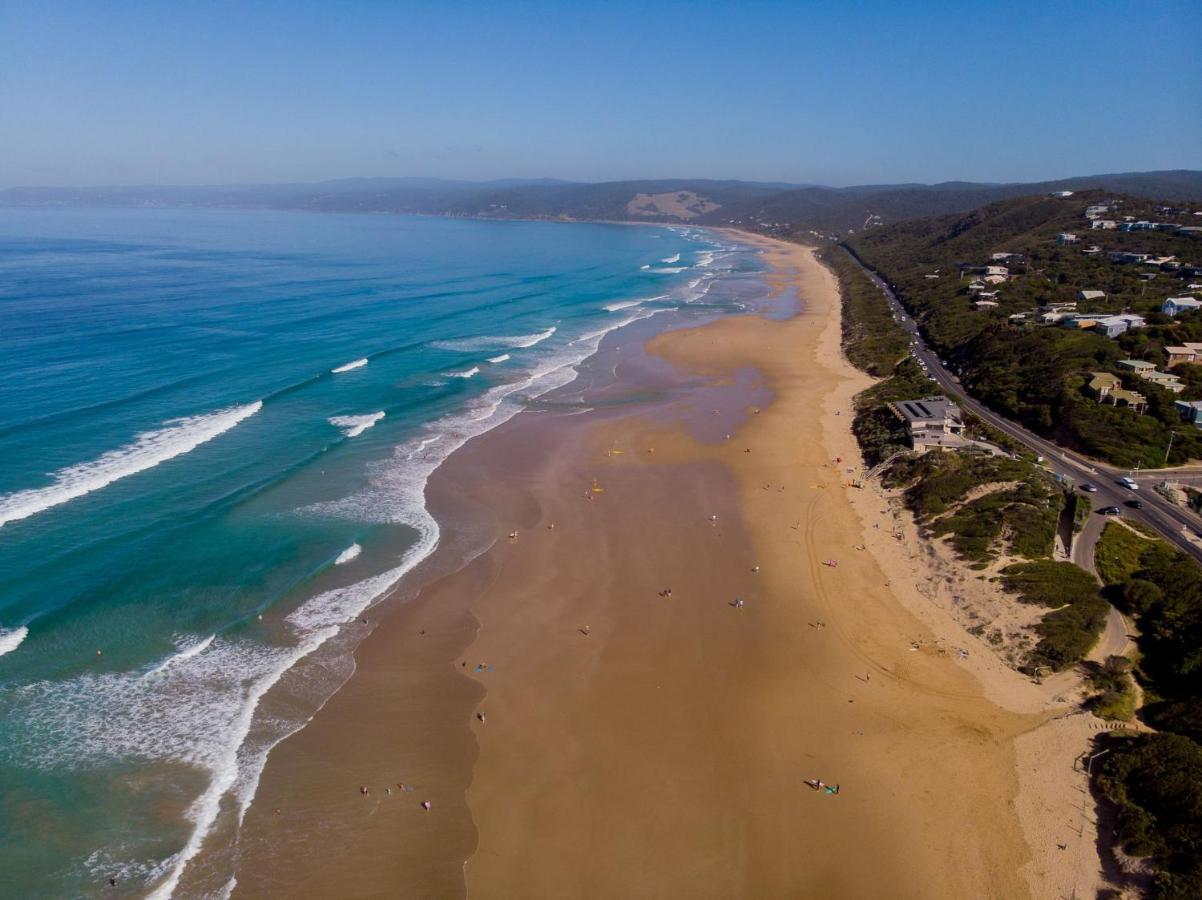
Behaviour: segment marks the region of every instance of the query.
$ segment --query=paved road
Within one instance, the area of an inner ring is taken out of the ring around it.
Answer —
[[[902,325],[911,336],[913,355],[925,365],[930,377],[946,391],[958,395],[965,410],[1044,457],[1053,472],[1073,485],[1094,484],[1098,491],[1090,496],[1095,509],[1110,506],[1121,506],[1138,497],[1143,509],[1123,508],[1123,515],[1147,524],[1165,539],[1202,564],[1202,545],[1195,537],[1202,528],[1202,519],[1168,501],[1149,488],[1175,470],[1160,470],[1135,476],[1140,489],[1133,491],[1118,484],[1118,478],[1129,475],[1128,471],[1086,457],[1061,447],[1029,431],[967,395],[956,377],[941,364],[937,356],[926,344],[913,320],[887,284],[873,272],[861,266],[887,298]],[[1202,474],[1197,467],[1182,470],[1202,481]]]
[[[1126,655],[1132,648],[1129,624],[1119,609],[1110,606],[1105,627],[1097,643],[1087,657],[1089,661],[1104,662],[1108,657]],[[1071,561],[1096,577],[1095,555],[1097,543],[1108,519],[1099,515],[1092,515],[1074,537],[1072,544]]]

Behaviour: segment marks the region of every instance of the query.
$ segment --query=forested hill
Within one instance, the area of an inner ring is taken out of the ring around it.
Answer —
[[[388,212],[494,218],[641,221],[729,225],[787,235],[821,234],[841,236],[916,218],[967,211],[1002,199],[1067,190],[1101,189],[1122,194],[1173,201],[1202,200],[1202,171],[1177,170],[1160,172],[1109,174],[1038,183],[993,184],[958,182],[935,184],[870,185],[838,188],[755,182],[684,179],[583,183],[549,180],[455,181],[415,178],[349,179],[312,183],[194,186],[128,186],[64,188],[11,188],[0,192],[0,204],[43,205],[211,207],[289,209],[345,212]]]
[[[1164,466],[1173,434],[1170,463],[1202,458],[1202,431],[1180,416],[1173,401],[1202,399],[1202,366],[1170,355],[1166,348],[1202,341],[1202,313],[1188,311],[1173,318],[1160,311],[1166,298],[1202,296],[1202,202],[1166,203],[1096,191],[1060,198],[1044,195],[997,202],[969,213],[908,221],[854,236],[846,245],[891,283],[930,341],[975,396],[1008,416],[1065,445],[1121,465]],[[1132,409],[1112,396],[1100,396],[1091,384],[1097,372],[1116,377],[1124,389],[1147,403]],[[1152,383],[1119,361],[1136,359],[1177,377]]]

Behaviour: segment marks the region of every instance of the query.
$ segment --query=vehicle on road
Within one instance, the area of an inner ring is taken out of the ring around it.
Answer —
[[[1124,502],[1124,505],[1129,508],[1138,510],[1143,508],[1143,505],[1141,501],[1132,499]]]
[[[1106,516],[1118,515],[1121,513],[1121,509],[1117,506],[1107,506],[1109,507],[1104,507],[1098,510],[1098,514]]]
[[[1080,490],[1089,493],[1094,493],[1098,491],[1097,487],[1090,483],[1085,483],[1080,486]]]
[[[1135,490],[1138,489],[1138,484],[1131,477],[1123,477],[1118,480],[1119,484],[1131,490]]]

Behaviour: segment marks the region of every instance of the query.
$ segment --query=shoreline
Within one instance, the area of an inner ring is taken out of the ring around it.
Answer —
[[[776,395],[759,416],[745,415],[735,437],[761,451],[743,458],[723,441],[699,441],[687,431],[704,423],[696,409],[662,425],[626,413],[578,428],[515,420],[479,438],[439,471],[490,466],[482,457],[499,452],[509,482],[471,477],[454,486],[469,503],[496,516],[499,532],[515,525],[520,538],[499,543],[458,571],[421,587],[413,601],[377,606],[382,620],[356,652],[359,669],[311,723],[278,748],[264,778],[246,823],[237,894],[281,888],[279,838],[290,816],[272,817],[269,805],[338,759],[377,784],[368,803],[388,821],[363,826],[364,797],[320,788],[304,815],[320,817],[326,848],[346,841],[359,863],[303,864],[314,836],[286,843],[289,877],[306,884],[438,885],[437,893],[485,895],[630,892],[621,872],[641,871],[639,884],[717,895],[815,887],[838,893],[868,888],[850,850],[867,837],[902,844],[896,823],[918,814],[945,843],[937,855],[926,846],[872,850],[879,865],[907,875],[900,883],[929,884],[952,845],[969,861],[958,884],[1018,884],[1013,871],[1029,856],[1006,807],[1019,788],[998,764],[1010,740],[1030,728],[1030,716],[992,710],[972,677],[945,660],[909,657],[896,632],[927,628],[882,595],[879,553],[828,546],[828,537],[868,530],[829,460],[850,439],[850,418],[836,415],[868,380],[841,359],[837,293],[809,249],[738,232],[740,242],[770,247],[775,271],[765,276],[777,294],[804,280],[802,315],[781,324],[749,314],[666,332],[649,342],[651,353],[696,377],[727,381],[738,368],[753,367]],[[1000,748],[951,732],[986,771],[960,765],[932,780],[945,744],[897,721],[897,690],[937,732],[951,718],[991,736]],[[932,781],[918,796],[969,814],[961,798],[938,800],[949,778],[998,801],[984,805],[994,826],[960,821],[950,830],[932,813],[898,798]],[[845,756],[858,799],[800,794],[799,755],[834,769]],[[667,778],[694,784],[657,815],[675,824],[635,844],[621,833]],[[440,814],[424,814],[401,792],[380,799],[382,758],[401,756]],[[887,734],[914,742],[900,788],[861,757],[897,762],[881,737],[847,725],[871,722],[875,709]],[[672,599],[663,604],[653,573],[634,562],[647,545],[683,564]],[[824,848],[822,865],[781,864],[768,849],[782,840],[780,832]],[[819,374],[763,353],[793,336],[814,342]],[[676,592],[703,595],[722,583],[749,594],[746,610],[708,601],[703,609],[675,599]],[[797,809],[779,807],[784,792],[800,809],[830,800],[830,822],[788,822]],[[834,573],[860,588],[865,609],[842,609],[831,593]],[[797,558],[795,533],[775,504],[808,514],[805,552]],[[712,539],[721,533],[721,559],[697,560],[680,545]],[[609,737],[615,727],[650,741],[636,758]],[[522,447],[541,427],[557,450],[551,460]],[[681,872],[703,846],[724,868]],[[795,425],[817,418],[823,447],[799,439]],[[642,845],[680,858],[649,873]],[[813,745],[813,723],[845,732],[824,735],[843,752]],[[831,618],[832,631],[807,629],[806,614],[818,610]],[[845,685],[832,689],[830,668],[862,667]],[[740,809],[748,791],[781,817]],[[592,502],[582,500],[590,471],[606,485]],[[819,605],[791,595],[798,581],[812,587]],[[656,725],[671,721],[681,738],[657,740]],[[673,502],[677,515],[646,507],[649,496]],[[819,566],[823,551],[843,554],[838,570]],[[691,568],[712,568],[704,582],[690,587]],[[759,484],[768,472],[781,479],[778,492]],[[615,785],[642,786],[619,803]],[[709,335],[716,330],[729,340],[717,354]],[[748,579],[752,559],[765,561],[763,575]],[[472,719],[482,701],[488,707],[487,725]],[[720,509],[719,527],[706,521],[707,509]],[[734,617],[741,622],[748,635],[729,634]],[[717,678],[699,654],[722,666]],[[716,816],[733,823],[693,826]],[[798,470],[799,451],[813,471]],[[706,695],[725,698],[715,711]],[[864,786],[879,800],[865,805]],[[776,746],[786,733],[795,747]]]

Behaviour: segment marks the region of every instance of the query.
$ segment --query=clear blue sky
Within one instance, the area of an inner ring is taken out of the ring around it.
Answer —
[[[957,179],[1007,181],[1157,168],[1202,168],[1202,1],[984,2],[640,2],[252,2],[0,0],[0,185],[284,181],[379,175],[485,178],[517,176],[601,180],[635,177],[720,177],[836,184]]]

